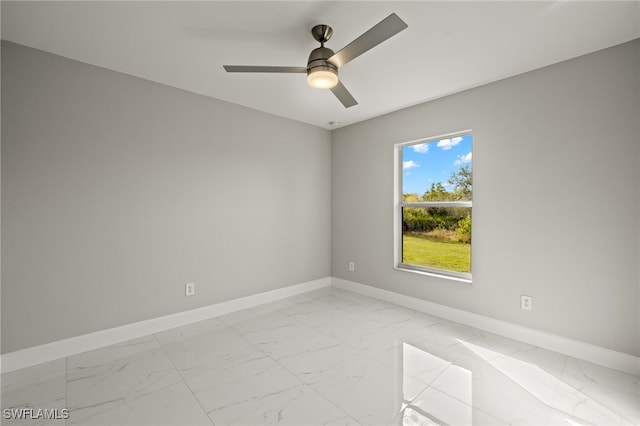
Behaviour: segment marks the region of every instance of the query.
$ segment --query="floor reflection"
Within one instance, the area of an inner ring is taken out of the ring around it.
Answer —
[[[403,388],[404,399],[401,412],[394,424],[410,426],[419,425],[463,425],[484,424],[486,419],[482,417],[493,412],[481,403],[474,405],[474,386],[482,386],[477,392],[490,392],[495,400],[501,400],[508,405],[514,394],[524,395],[527,403],[535,403],[542,407],[548,407],[550,424],[563,424],[571,426],[602,425],[621,425],[634,423],[613,411],[584,390],[570,385],[537,365],[458,338],[458,343],[472,353],[474,362],[478,362],[473,368],[481,376],[474,381],[474,372],[411,344],[402,343],[402,368],[403,376],[417,378],[427,387],[413,399],[405,399],[409,394],[406,383]],[[487,376],[501,377],[500,381],[487,384],[485,380]]]
[[[583,415],[590,420],[582,419],[585,423],[580,423],[574,419],[565,419],[568,424],[575,425],[591,424],[592,421],[598,424],[633,424],[629,419],[624,419],[599,402],[535,365],[459,339],[459,342],[476,354],[511,380],[548,406],[579,418]]]
[[[402,351],[403,369],[404,374],[415,377],[429,386],[412,401],[404,401],[402,409],[401,424],[406,425],[412,425],[473,424],[472,395],[472,387],[473,377],[472,372],[407,343],[403,343]],[[450,389],[453,395],[445,394],[431,385],[443,380],[447,382],[446,387]]]

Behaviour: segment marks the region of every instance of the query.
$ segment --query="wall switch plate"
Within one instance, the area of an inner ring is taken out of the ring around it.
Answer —
[[[521,309],[526,310],[532,310],[532,296],[522,295],[521,296]]]
[[[189,283],[185,285],[185,296],[191,296],[195,295],[195,283]]]
[[[350,260],[348,267],[349,267],[349,271],[354,272],[355,270],[355,263],[351,261]]]

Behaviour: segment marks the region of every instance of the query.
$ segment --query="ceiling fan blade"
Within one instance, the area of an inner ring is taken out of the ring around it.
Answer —
[[[374,47],[388,39],[408,27],[406,23],[394,13],[393,13],[367,31],[329,58],[327,60],[338,67],[342,66]]]
[[[345,108],[349,108],[350,107],[359,104],[342,83],[341,81],[338,81],[337,85],[330,89],[334,95],[338,98]]]
[[[245,66],[223,65],[224,69],[228,72],[265,73],[306,73],[307,71],[306,67],[298,67],[276,66]]]

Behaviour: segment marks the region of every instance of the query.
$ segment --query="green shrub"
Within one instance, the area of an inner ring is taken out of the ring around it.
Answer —
[[[458,226],[456,231],[459,241],[467,243],[471,243],[471,215],[468,215],[459,221],[458,222]]]

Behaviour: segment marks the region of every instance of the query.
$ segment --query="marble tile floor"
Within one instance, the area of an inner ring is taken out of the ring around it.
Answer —
[[[2,424],[112,425],[422,425],[640,425],[640,378],[384,302],[331,287],[302,295],[2,375]],[[11,409],[31,408],[27,419],[7,419]],[[46,420],[46,409],[60,418]]]

